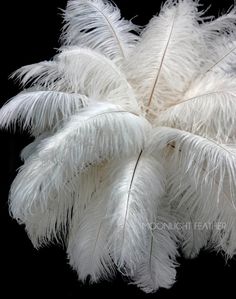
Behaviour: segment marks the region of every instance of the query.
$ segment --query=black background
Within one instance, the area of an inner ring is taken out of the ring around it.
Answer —
[[[31,141],[27,134],[0,132],[1,151],[0,176],[1,232],[1,277],[1,284],[0,293],[7,292],[2,298],[18,297],[31,298],[81,298],[89,296],[93,297],[116,296],[120,297],[127,296],[138,298],[171,298],[201,296],[208,296],[213,297],[221,292],[225,298],[230,296],[235,297],[236,261],[232,259],[226,263],[223,257],[219,254],[208,252],[202,252],[196,259],[190,260],[179,259],[180,265],[177,276],[177,283],[169,290],[160,289],[157,293],[149,295],[144,294],[134,286],[129,285],[119,275],[115,281],[102,283],[92,286],[78,282],[76,273],[69,267],[64,248],[53,246],[38,251],[34,249],[24,230],[24,226],[20,226],[8,215],[7,196],[11,183],[16,174],[16,170],[21,164],[19,157],[20,150]],[[62,20],[59,8],[65,8],[67,0],[61,1],[43,0],[39,1],[25,0],[18,1],[14,0],[0,5],[1,39],[0,81],[1,87],[1,105],[8,99],[20,91],[17,85],[8,80],[8,76],[15,70],[21,66],[49,59],[54,55],[59,45],[58,41]],[[122,14],[125,18],[131,18],[135,16],[134,22],[141,25],[145,25],[153,15],[158,12],[162,1],[153,1],[117,0],[113,2],[120,7]],[[220,4],[213,1],[208,14],[218,15],[221,10],[225,11],[234,2],[224,0]],[[200,1],[206,9],[211,1]]]

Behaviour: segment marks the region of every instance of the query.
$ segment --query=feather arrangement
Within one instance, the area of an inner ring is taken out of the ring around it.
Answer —
[[[21,156],[24,162],[10,189],[9,203],[11,215],[24,225],[29,236],[36,248],[57,242],[65,244],[70,264],[77,272],[80,280],[84,281],[89,277],[90,283],[113,277],[118,270],[145,292],[155,292],[159,287],[170,288],[175,281],[177,263],[176,258],[180,253],[189,258],[195,257],[201,249],[208,248],[224,253],[228,259],[236,253],[236,82],[235,70],[236,9],[232,8],[225,14],[217,18],[206,18],[197,0],[168,0],[164,3],[158,16],[154,16],[146,27],[142,28],[121,18],[119,9],[113,4],[105,0],[69,0],[64,15],[65,20],[59,52],[53,59],[22,67],[13,74],[26,89],[4,105],[0,111],[0,125],[2,129],[21,127],[29,131],[36,139],[23,150]]]

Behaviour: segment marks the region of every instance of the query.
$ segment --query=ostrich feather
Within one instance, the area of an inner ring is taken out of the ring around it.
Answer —
[[[13,98],[6,104],[2,108],[0,112],[0,126],[3,128],[11,127],[15,128],[16,124],[20,124],[24,129],[29,129],[33,131],[33,135],[37,135],[46,131],[50,131],[54,129],[56,125],[61,124],[61,122],[69,118],[69,117],[77,112],[88,104],[88,100],[86,96],[53,91],[34,91],[32,92],[27,92],[21,93]]]
[[[112,104],[99,103],[84,109],[80,112],[72,117],[60,130],[51,137],[47,138],[43,143],[39,155],[39,159],[43,162],[51,162],[53,169],[58,168],[58,175],[62,171],[64,175],[68,172],[78,171],[78,166],[81,171],[88,164],[95,164],[111,158],[127,156],[135,152],[140,152],[145,145],[146,135],[150,128],[150,124],[146,120],[119,107]],[[63,170],[67,171],[64,174]]]
[[[166,213],[165,208],[162,207],[161,212],[157,213],[156,220],[147,237],[148,241],[146,245],[146,250],[145,255],[143,259],[138,266],[135,274],[133,277],[134,283],[144,291],[148,293],[154,292],[161,287],[168,288],[172,286],[175,281],[176,271],[175,269],[177,265],[176,258],[178,255],[177,245],[178,243],[178,236],[175,232],[170,226],[171,223],[174,223],[175,218]]]
[[[199,69],[201,58],[199,49],[203,46],[197,41],[202,39],[199,33],[199,26],[197,21],[199,17],[196,11],[197,3],[190,1],[166,1],[161,10],[159,16],[154,16],[142,33],[141,39],[129,61],[127,68],[127,73],[129,80],[136,92],[141,105],[144,105],[151,115],[156,113],[160,109],[165,106],[178,100],[194,75]],[[137,60],[139,63],[137,67]]]
[[[90,279],[93,283],[102,278],[107,278],[113,275],[112,257],[120,269],[126,267],[128,273],[134,265],[133,261],[142,258],[138,256],[144,254],[143,249],[146,242],[146,233],[148,229],[148,225],[154,221],[156,208],[157,203],[155,199],[162,196],[164,189],[164,179],[160,177],[161,165],[153,159],[147,157],[141,152],[136,159],[132,159],[125,165],[120,161],[111,162],[105,169],[104,179],[98,189],[86,210],[79,226],[77,234],[69,246],[69,254],[72,265],[76,268],[80,279],[85,280],[89,274]],[[148,206],[145,207],[146,193],[141,186],[154,189],[150,192],[149,199],[153,196]],[[141,177],[147,178],[148,186],[142,183]],[[143,197],[143,201],[139,199]]]
[[[91,196],[91,198],[88,202],[83,213],[79,219],[76,217],[72,233],[70,234],[68,248],[67,250],[70,264],[77,271],[79,278],[84,281],[89,276],[91,282],[96,282],[102,279],[108,279],[114,275],[115,269],[109,250],[108,243],[108,232],[109,228],[107,225],[107,206],[109,198],[109,193],[104,192],[104,188],[107,189],[107,185],[109,182],[109,178],[105,173],[109,173],[109,169],[113,167],[113,163],[106,163],[102,170],[102,174],[96,188]]]
[[[221,36],[226,33],[231,33],[235,32],[236,18],[236,11],[235,7],[231,7],[227,12],[216,18],[211,17],[206,21],[201,24],[201,30],[205,31],[205,35],[206,41],[208,44],[208,46],[212,47],[212,46],[211,42],[215,39]]]
[[[112,256],[119,269],[126,268],[126,272],[132,274],[136,267],[137,263],[141,260],[144,253],[147,240],[147,233],[149,225],[154,222],[159,202],[164,194],[165,186],[165,177],[162,176],[162,165],[157,160],[141,151],[137,156],[126,161],[120,161],[118,165],[113,167],[109,176],[111,181],[109,185],[111,195],[108,205],[108,215],[110,218],[110,225],[111,233],[109,241]]]
[[[62,35],[62,40],[65,45],[75,45],[84,46],[98,51],[117,63],[120,63],[122,60],[127,59],[131,51],[134,47],[139,38],[138,35],[132,32],[139,31],[138,26],[134,25],[131,21],[127,21],[122,18],[121,17],[119,9],[111,3],[107,1],[95,0],[69,0],[64,14],[65,22],[64,29]]]
[[[195,80],[190,89],[186,92],[181,101],[174,104],[164,111],[159,113],[156,123],[157,126],[166,126],[183,130],[205,137],[213,139],[222,143],[234,143],[236,134],[235,127],[236,125],[234,116],[236,112],[235,110],[236,92],[236,82],[234,77],[230,76],[222,78],[222,76],[214,74],[209,74],[206,77]]]
[[[51,188],[48,193],[48,202],[43,206],[40,201],[41,200],[40,195],[35,199],[35,203],[30,207],[26,207],[27,199],[23,198],[21,203],[21,208],[24,207],[24,214],[18,210],[19,202],[19,197],[13,195],[19,190],[14,190],[15,186],[15,182],[14,182],[11,190],[12,194],[11,198],[11,211],[16,219],[25,223],[26,230],[35,248],[39,248],[53,242],[59,242],[64,245],[68,243],[68,234],[73,223],[74,218],[76,217],[76,223],[80,220],[87,205],[90,201],[93,193],[96,189],[99,181],[98,167],[94,167],[82,174],[76,174],[68,180],[56,190],[55,188]]]
[[[216,221],[221,222],[225,224],[223,231],[214,231],[218,236],[220,240],[224,239],[223,243],[227,241],[230,244],[234,242],[234,228],[236,212],[235,203],[235,197],[236,187],[235,183],[236,167],[235,161],[236,157],[235,146],[217,143],[216,141],[202,137],[176,129],[160,127],[156,132],[155,139],[162,140],[157,147],[160,149],[169,148],[168,155],[168,163],[171,163],[173,171],[178,170],[178,175],[171,181],[174,187],[170,193],[174,201],[178,198],[178,194],[182,195],[177,207],[179,209],[183,207],[188,210],[190,216],[193,215],[197,218],[199,222],[212,224]]]
[[[236,55],[236,51],[235,32],[231,33],[229,33],[221,35],[220,37],[211,42],[211,47],[209,47],[208,55],[206,55],[206,60],[207,58],[208,63],[205,64],[205,69],[204,67],[202,71],[203,75],[209,72],[213,72],[217,73],[222,72],[231,73],[235,71],[235,63],[232,62],[235,60]]]
[[[121,18],[119,9],[107,0],[69,0],[64,15],[65,21],[61,38],[62,46],[52,59],[22,67],[13,74],[27,89],[13,98],[0,109],[0,128],[24,128],[36,139],[21,151],[23,164],[12,184],[9,196],[9,205],[11,216],[24,226],[35,248],[54,243],[60,243],[67,247],[69,263],[76,271],[80,280],[94,282],[112,278],[117,270],[146,293],[154,292],[163,287],[168,289],[175,282],[178,250],[187,258],[195,258],[202,249],[209,249],[223,253],[227,259],[236,254],[236,111],[235,50],[236,16],[234,7],[216,19],[205,16],[198,1],[188,0],[168,0],[163,4],[159,15],[154,16],[141,33],[139,27]]]
[[[107,106],[101,104],[92,108],[90,107],[86,108],[75,116],[60,130],[52,136],[43,139],[40,143],[36,152],[28,158],[15,180],[11,194],[11,202],[15,204],[12,207],[15,216],[31,210],[35,203],[39,202],[43,210],[47,205],[52,193],[58,192],[66,181],[71,179],[76,173],[80,173],[92,165],[98,164],[108,159],[128,156],[135,151],[138,153],[144,147],[145,141],[145,131],[149,128],[148,123],[140,119],[136,116],[124,111],[113,105]],[[126,136],[133,137],[127,140]],[[118,114],[124,114],[122,117]],[[109,139],[106,135],[110,135]]]
[[[193,197],[197,201],[198,199],[195,187],[192,187],[193,183],[190,179],[184,180],[185,176],[176,169],[170,174],[168,190],[168,194],[170,194],[170,214],[176,214],[176,222],[180,224],[178,228],[178,237],[181,242],[180,247],[183,254],[186,258],[195,258],[199,254],[200,250],[209,248],[209,241],[212,233],[211,226],[209,228],[209,221],[203,222],[202,216],[199,219],[199,214],[194,212],[190,212],[189,206],[182,205],[181,209],[179,206],[180,201],[188,197]],[[207,228],[202,226],[207,222]],[[181,177],[177,180],[177,176]]]
[[[51,136],[51,133],[47,132],[45,132],[35,137],[35,138],[33,142],[29,144],[25,147],[22,150],[20,156],[22,161],[26,161],[26,159],[27,159],[38,150],[40,144],[43,139],[48,137]]]
[[[109,164],[105,172],[104,180],[99,187],[93,198],[88,205],[80,224],[76,235],[69,245],[69,254],[71,263],[77,270],[80,279],[85,280],[89,274],[90,279],[93,283],[102,278],[107,278],[113,275],[114,271],[111,260],[112,257],[120,269],[126,267],[128,273],[134,265],[134,261],[140,259],[139,255],[144,255],[143,251],[146,241],[146,234],[150,223],[154,222],[157,206],[156,198],[160,198],[164,192],[164,179],[160,177],[161,167],[160,163],[154,159],[148,158],[141,152],[136,159],[130,159],[127,165],[123,165],[122,161],[115,161]],[[155,180],[155,188],[148,197],[150,201],[146,207],[146,193],[142,188],[154,187],[150,182]],[[146,178],[147,184],[143,184],[141,178]],[[114,192],[114,186],[116,186],[116,192]]]
[[[114,103],[118,103],[128,110],[139,113],[139,111],[136,99],[133,91],[125,76],[113,62],[104,56],[89,49],[77,47],[65,50],[58,56],[59,65],[67,83],[75,92],[80,90],[83,93],[91,97],[95,97],[103,102],[105,98]]]
[[[228,189],[228,185],[224,183],[224,187],[221,196],[221,201],[215,205],[216,199],[215,193],[218,186],[218,179],[214,179],[212,193],[214,194],[209,194],[209,189],[207,182],[198,189],[193,177],[192,178],[183,172],[177,170],[173,172],[173,176],[171,186],[169,193],[172,197],[172,210],[181,212],[181,214],[185,216],[180,218],[184,224],[181,229],[182,249],[183,254],[188,258],[196,257],[200,250],[211,248],[209,249],[222,252],[228,257],[232,257],[235,253],[235,209],[230,202],[230,195]],[[180,203],[186,201],[186,205]],[[179,179],[176,178],[178,175]]]
[[[126,109],[133,112],[139,113],[139,109],[137,103],[133,90],[127,80],[125,76],[113,62],[102,55],[88,48],[74,47],[64,49],[50,62],[44,62],[23,67],[16,71],[13,75],[19,79],[24,86],[30,82],[37,86],[41,86],[49,88],[53,90],[74,93],[79,93],[95,99],[99,101],[104,101],[105,97],[109,101],[115,103],[119,102]]]
[[[58,72],[58,66],[56,62],[57,61],[42,61],[40,62],[24,66],[18,69],[14,72],[11,74],[10,78],[14,79],[14,78],[19,81],[22,87],[31,83],[35,85],[37,83],[44,86],[45,87],[50,88],[54,83],[55,85],[55,79]]]

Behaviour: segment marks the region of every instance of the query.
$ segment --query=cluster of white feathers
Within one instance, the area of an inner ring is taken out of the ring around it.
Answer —
[[[61,39],[62,46],[54,59],[22,67],[14,73],[25,89],[4,105],[0,111],[0,128],[23,127],[36,139],[22,151],[21,157],[24,162],[11,187],[9,202],[11,215],[25,225],[27,233],[36,248],[55,241],[66,245],[70,265],[77,271],[80,280],[85,281],[88,276],[91,282],[109,278],[119,271],[145,292],[155,292],[159,287],[169,288],[175,281],[177,263],[176,258],[180,252],[186,257],[195,257],[203,247],[222,252],[229,258],[236,253],[236,78],[235,74],[236,44],[236,9],[232,8],[223,15],[216,18],[205,17],[197,0],[168,0],[163,4],[158,16],[154,16],[146,27],[142,28],[121,18],[119,9],[109,2],[100,0],[70,0],[64,13],[65,22]],[[200,229],[196,223],[211,224]]]

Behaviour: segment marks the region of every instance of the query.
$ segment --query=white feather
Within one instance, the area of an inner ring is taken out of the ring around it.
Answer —
[[[201,29],[205,37],[205,40],[208,46],[212,48],[212,42],[217,39],[223,35],[227,33],[231,33],[235,32],[236,27],[236,9],[235,7],[231,7],[227,12],[216,18],[214,17],[207,17],[207,20],[201,24]]]
[[[208,50],[205,57],[206,61],[203,66],[201,72],[202,77],[203,77],[209,72],[219,73],[223,75],[226,73],[234,73],[236,67],[234,61],[236,57],[236,37],[235,32],[231,33],[224,34],[217,38],[213,41],[211,41],[211,46],[208,46]]]
[[[113,164],[107,163],[104,167],[99,169],[100,181],[91,197],[91,199],[88,203],[80,218],[74,217],[73,215],[74,222],[73,231],[71,231],[67,250],[70,263],[77,272],[80,280],[85,281],[89,275],[90,282],[96,282],[102,279],[107,279],[114,275],[114,265],[109,252],[108,241],[108,233],[109,229],[107,215],[107,206],[110,195],[103,191],[107,189],[107,178],[103,178],[108,170]]]
[[[168,209],[166,212],[164,207],[160,206],[156,218],[155,222],[147,237],[148,241],[146,245],[146,249],[144,259],[138,264],[137,269],[133,277],[134,283],[145,292],[149,293],[157,291],[160,287],[169,288],[172,286],[175,281],[176,271],[175,269],[177,265],[176,258],[178,255],[177,247],[178,241],[178,232],[175,231],[174,226],[175,218],[170,215]]]
[[[25,147],[22,150],[20,156],[22,161],[26,161],[26,159],[27,159],[38,150],[40,143],[43,139],[48,137],[51,136],[51,133],[47,132],[44,132],[35,138],[33,142],[29,144]]]
[[[89,99],[85,96],[78,94],[74,94],[52,91],[35,91],[31,92],[23,92],[13,98],[2,107],[0,111],[0,124],[1,128],[13,127],[15,129],[17,124],[30,131],[36,136],[46,131],[50,131],[74,114],[84,107],[88,105]]]
[[[30,213],[35,204],[40,205],[43,211],[47,206],[48,202],[55,192],[57,193],[65,183],[79,173],[86,170],[93,165],[99,164],[109,159],[129,156],[131,154],[140,152],[145,144],[146,136],[149,126],[145,120],[138,117],[125,111],[120,110],[118,106],[101,104],[92,108],[89,107],[76,115],[60,130],[52,136],[44,139],[39,144],[36,152],[27,159],[25,164],[15,180],[11,194],[13,204],[14,216]]]
[[[117,157],[125,157],[138,152],[143,149],[150,126],[150,125],[145,119],[122,109],[121,107],[105,103],[100,103],[84,109],[75,115],[56,133],[51,138],[47,138],[43,144],[39,153],[39,158],[42,163],[51,163],[51,167],[58,176],[65,176],[68,172],[70,176],[72,173],[81,170],[89,164],[95,164]]]
[[[154,222],[157,211],[158,204],[163,196],[165,189],[165,178],[163,175],[162,165],[150,155],[146,155],[144,151],[139,154],[127,160],[121,161],[117,161],[109,175],[111,183],[107,184],[110,191],[110,197],[107,210],[108,218],[110,219],[109,224],[110,230],[109,241],[111,253],[115,263],[120,271],[124,271],[131,276],[145,253],[147,240],[150,224]]]
[[[80,174],[74,174],[71,178],[64,182],[56,188],[52,176],[50,181],[47,176],[47,193],[45,194],[40,185],[40,177],[35,176],[37,172],[42,174],[41,181],[42,183],[44,172],[42,167],[33,169],[30,163],[26,163],[16,177],[12,185],[10,193],[10,210],[14,218],[20,222],[25,224],[27,232],[33,244],[37,248],[46,245],[51,242],[59,242],[65,244],[67,243],[68,234],[73,229],[74,221],[78,222],[93,194],[97,187],[99,180],[99,168],[95,167],[88,169],[86,173]]]
[[[16,71],[14,75],[20,79],[23,85],[30,83],[40,87],[41,86],[49,88],[51,90],[61,91],[69,93],[77,93],[82,94],[99,101],[103,101],[106,100],[121,105],[126,109],[132,112],[139,113],[140,110],[138,106],[137,101],[132,88],[128,82],[125,76],[115,64],[104,56],[88,48],[71,47],[73,48],[66,48],[54,58],[54,61],[40,63],[23,67]]]
[[[139,113],[139,110],[135,96],[132,88],[128,82],[125,76],[112,61],[108,59],[104,56],[89,49],[76,47],[69,49],[65,49],[58,57],[61,74],[62,72],[69,88],[75,92],[80,92],[88,96],[96,99],[102,101],[105,99],[110,102],[121,105],[126,109],[132,112]]]
[[[154,16],[141,35],[141,40],[130,59],[127,68],[127,74],[129,81],[136,91],[140,105],[144,106],[144,111],[148,113],[147,117],[151,119],[155,116],[157,111],[161,109],[170,103],[174,103],[179,100],[193,77],[199,70],[201,62],[201,42],[202,38],[199,33],[198,16],[196,10],[197,2],[187,1],[166,1],[158,17]]]
[[[218,143],[214,140],[208,139],[186,132],[175,129],[161,127],[156,130],[153,140],[160,140],[156,146],[157,154],[159,150],[165,153],[168,165],[171,165],[173,173],[176,174],[172,181],[175,187],[169,194],[174,202],[179,198],[178,209],[187,209],[190,216],[194,215],[193,219],[202,223],[212,223],[219,222],[226,225],[221,231],[213,228],[215,234],[218,238],[218,244],[222,250],[231,256],[235,249],[235,221],[236,209],[235,205],[236,191],[236,153],[235,146],[222,144]],[[231,249],[226,251],[225,248]],[[177,196],[181,194],[181,197]]]
[[[15,78],[19,81],[20,81],[22,87],[26,85],[31,84],[38,85],[38,86],[42,85],[46,88],[51,89],[55,84],[55,82],[58,77],[58,66],[56,61],[43,61],[41,62],[40,62],[24,66],[20,68],[14,72],[13,73],[10,78]]]
[[[164,111],[160,112],[155,124],[157,126],[167,126],[187,131],[192,133],[210,138],[222,143],[234,143],[236,135],[236,122],[235,118],[236,110],[236,81],[234,77],[224,77],[214,74],[209,74],[204,79],[200,77],[192,84],[191,88],[187,91],[182,99]]]
[[[62,35],[62,40],[65,45],[77,45],[81,47],[88,47],[91,49],[95,49],[117,63],[128,57],[129,53],[134,47],[138,39],[138,35],[133,33],[134,31],[138,31],[138,27],[134,25],[131,21],[127,21],[122,18],[122,20],[119,9],[111,3],[107,1],[97,0],[69,0],[64,15],[66,23]]]

